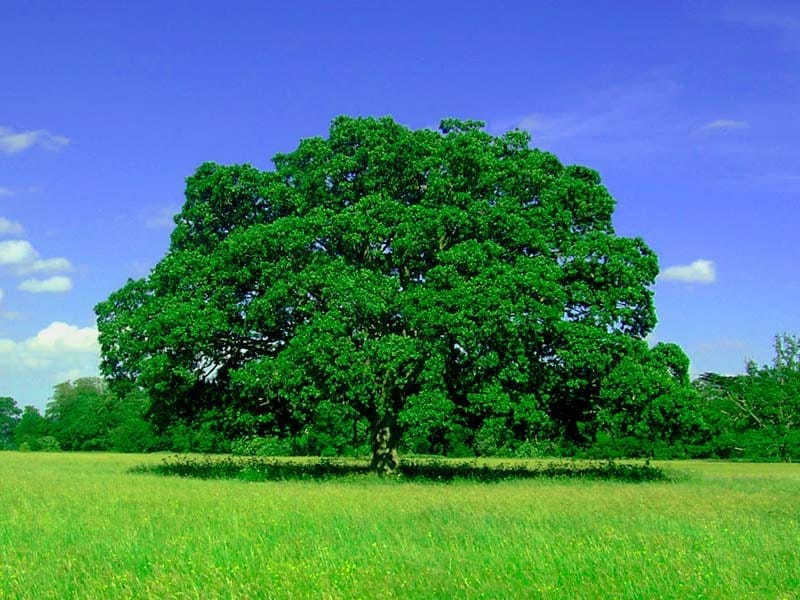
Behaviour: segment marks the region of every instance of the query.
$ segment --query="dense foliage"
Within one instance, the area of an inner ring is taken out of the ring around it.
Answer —
[[[561,164],[553,155],[529,147],[529,135],[516,130],[497,138],[483,131],[480,123],[445,120],[438,131],[406,129],[390,119],[341,118],[334,120],[329,137],[303,140],[295,152],[274,157],[275,171],[262,172],[248,165],[203,164],[187,182],[186,202],[176,218],[169,251],[147,278],[131,281],[97,306],[103,373],[120,394],[143,389],[151,400],[150,417],[159,428],[204,420],[228,438],[251,436],[291,439],[297,451],[323,454],[366,443],[377,430],[389,427],[391,442],[419,452],[470,453],[551,443],[590,444],[598,434],[655,436],[668,442],[692,424],[679,419],[689,389],[687,358],[677,346],[663,343],[651,350],[643,339],[656,323],[650,286],[658,273],[657,258],[641,239],[616,236],[612,225],[613,201],[594,170]]]

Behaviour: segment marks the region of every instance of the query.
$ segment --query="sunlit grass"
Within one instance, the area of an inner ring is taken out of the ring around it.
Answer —
[[[0,453],[0,598],[638,598],[797,598],[800,587],[800,466],[781,464],[668,463],[667,468],[687,475],[669,483],[627,483],[562,480],[509,481],[491,484],[396,484],[376,478],[361,478],[340,482],[277,482],[209,481],[126,473],[133,465],[161,462],[162,456]]]

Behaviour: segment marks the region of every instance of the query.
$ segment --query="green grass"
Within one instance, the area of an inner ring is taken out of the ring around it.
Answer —
[[[288,481],[259,483],[231,480],[206,480],[128,473],[135,465],[161,463],[163,456],[96,454],[27,454],[0,452],[0,599],[10,598],[465,598],[798,598],[800,587],[800,466],[791,464],[667,463],[666,470],[685,475],[669,482],[626,483],[578,479],[533,479],[492,483],[400,483],[371,476],[337,481]]]

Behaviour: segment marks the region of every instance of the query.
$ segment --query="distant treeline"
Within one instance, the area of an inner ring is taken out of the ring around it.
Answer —
[[[517,439],[512,428],[482,426],[474,431],[465,427],[449,430],[435,444],[427,437],[418,439],[406,431],[400,451],[451,456],[574,456],[598,458],[649,457],[660,459],[679,458],[708,458],[774,461],[800,460],[800,350],[796,336],[776,337],[774,362],[761,367],[749,362],[745,374],[733,376],[706,373],[693,381],[688,403],[684,398],[680,415],[659,421],[651,416],[659,407],[653,407],[646,422],[628,426],[626,431],[599,431],[582,445],[544,436],[533,439]],[[370,453],[368,424],[344,406],[330,403],[300,429],[278,428],[265,432],[258,420],[245,415],[210,409],[192,422],[180,422],[158,431],[148,418],[149,400],[143,392],[128,393],[124,398],[114,394],[101,378],[83,378],[57,385],[43,415],[32,405],[20,409],[12,398],[0,397],[0,448],[25,451],[95,451],[140,452],[165,451],[273,455],[366,455]]]

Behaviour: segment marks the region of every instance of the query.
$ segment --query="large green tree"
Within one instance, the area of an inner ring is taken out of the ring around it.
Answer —
[[[260,171],[248,165],[203,164],[187,181],[185,205],[176,218],[169,251],[146,279],[132,280],[96,307],[102,352],[102,372],[118,390],[145,389],[151,399],[151,418],[163,423],[216,409],[226,423],[246,422],[266,430],[300,434],[307,423],[367,422],[384,467],[391,468],[400,435],[438,447],[456,430],[486,439],[507,434],[523,440],[543,435],[579,441],[594,434],[599,415],[620,400],[601,389],[605,380],[633,350],[641,355],[641,341],[655,325],[651,286],[658,272],[657,258],[641,239],[617,236],[611,223],[615,203],[595,171],[581,166],[563,166],[554,155],[529,147],[529,135],[519,130],[492,137],[479,122],[444,120],[439,131],[406,129],[389,118],[335,118],[328,138],[304,139],[294,152],[274,156],[274,171]]]

